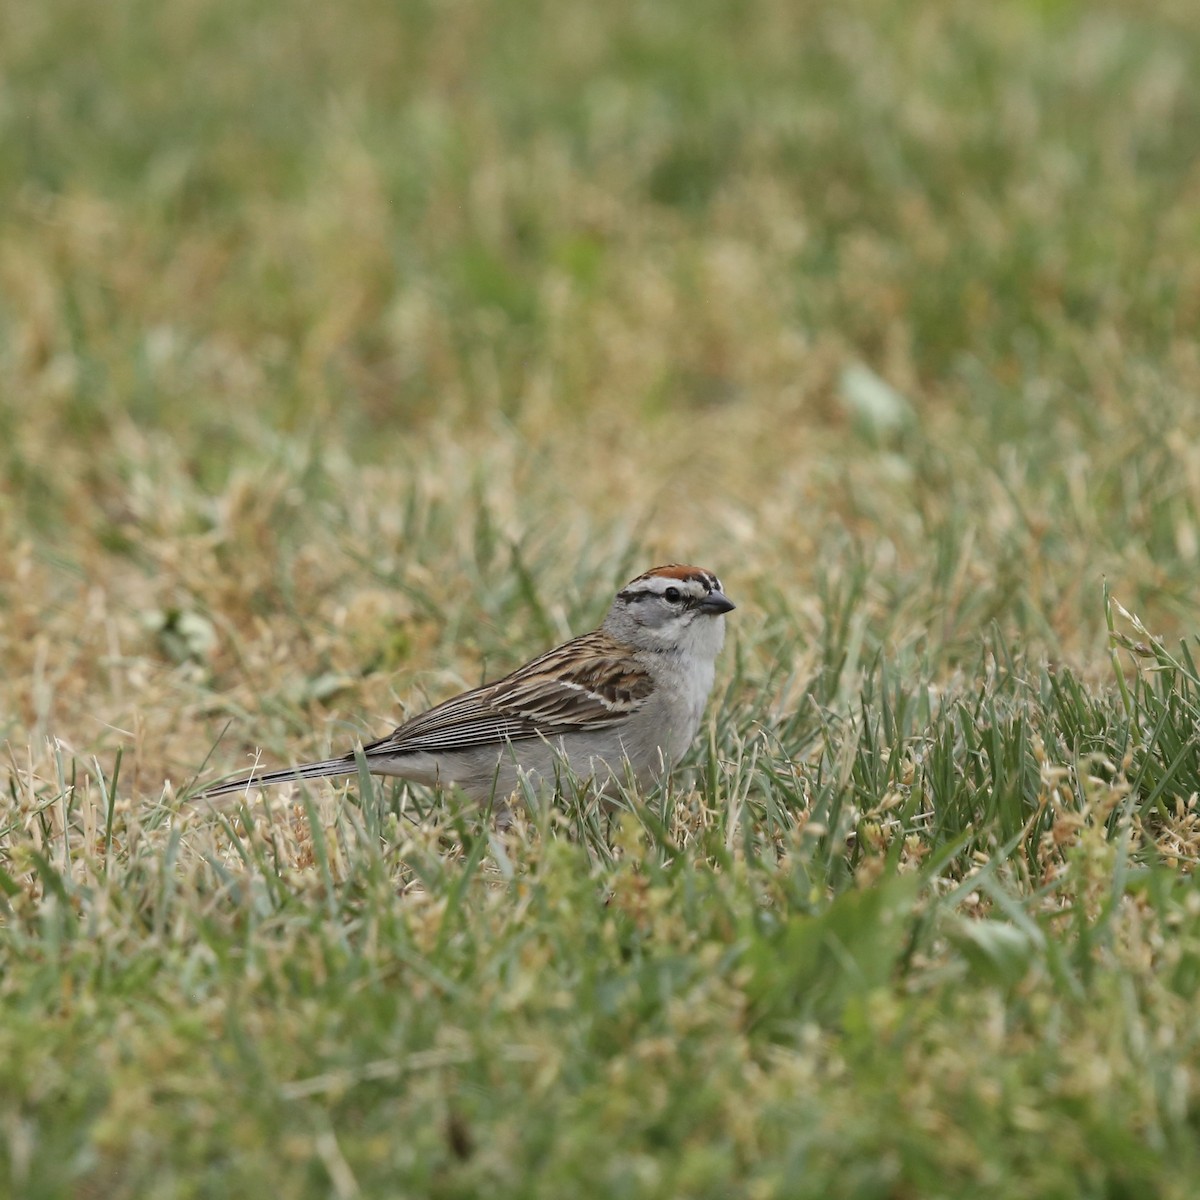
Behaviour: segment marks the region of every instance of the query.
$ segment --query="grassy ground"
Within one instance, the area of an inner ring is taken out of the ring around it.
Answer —
[[[1200,27],[1190,3],[682,2],[274,5],[223,0],[58,0],[0,6],[0,1195],[28,1198],[294,1196],[1192,1197],[1200,1171],[1200,741],[1200,592]],[[189,803],[188,785],[247,764],[323,757],[596,621],[624,578],[668,558],[712,566],[738,602],[707,728],[670,790],[609,819],[570,800],[504,832],[419,792],[359,782],[276,793],[253,810]]]

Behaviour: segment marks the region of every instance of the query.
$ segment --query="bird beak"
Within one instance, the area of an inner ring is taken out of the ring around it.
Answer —
[[[720,615],[731,611],[736,608],[735,604],[731,601],[718,589],[707,594],[696,606],[699,611],[713,615]]]

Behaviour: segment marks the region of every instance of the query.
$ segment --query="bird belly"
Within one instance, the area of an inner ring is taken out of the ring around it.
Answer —
[[[437,754],[411,753],[371,761],[372,773],[401,778],[425,787],[456,788],[480,804],[504,799],[529,789],[537,793],[574,784],[591,784],[597,791],[615,791],[631,782],[642,788],[657,784],[676,758],[654,740],[638,737],[636,729],[626,729],[624,736],[570,735],[549,739],[530,739],[464,751]]]

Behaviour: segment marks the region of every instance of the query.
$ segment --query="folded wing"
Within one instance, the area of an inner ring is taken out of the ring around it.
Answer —
[[[647,673],[629,661],[628,649],[599,630],[565,644],[502,679],[456,697],[417,716],[382,739],[363,748],[367,756],[464,750],[490,744],[599,730],[621,723],[644,703],[654,688]]]

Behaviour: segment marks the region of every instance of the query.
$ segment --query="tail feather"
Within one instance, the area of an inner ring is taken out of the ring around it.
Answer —
[[[254,773],[213,785],[196,794],[196,798],[212,798],[255,787],[259,788],[283,782],[350,775],[357,773],[357,765],[352,755],[305,764],[289,768]]]

